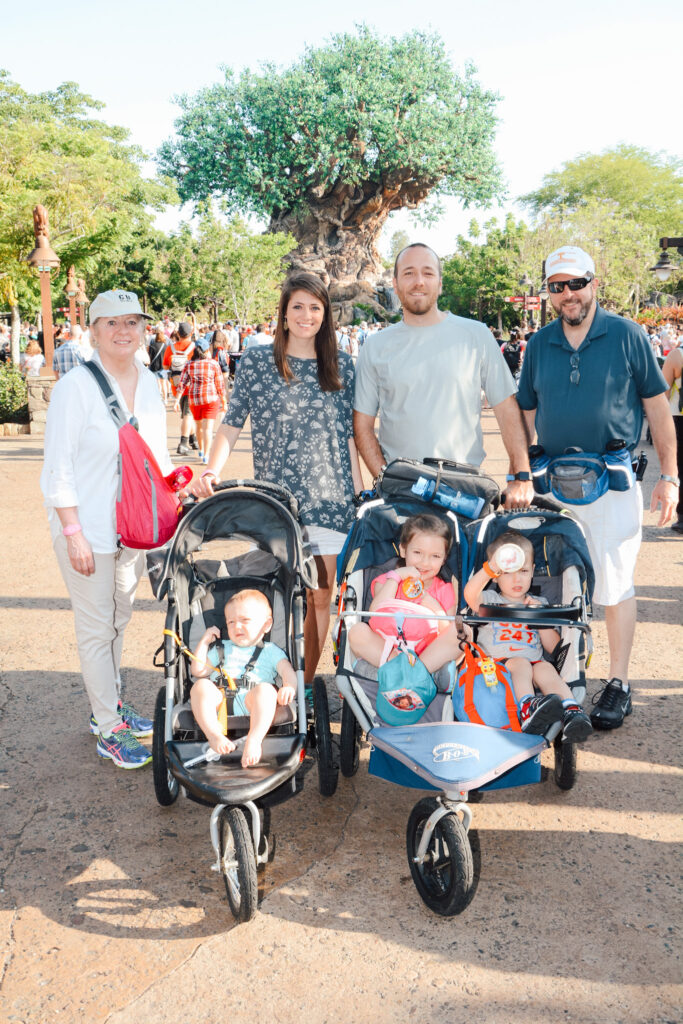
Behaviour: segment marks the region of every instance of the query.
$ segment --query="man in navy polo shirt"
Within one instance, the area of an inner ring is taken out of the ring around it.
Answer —
[[[667,385],[641,326],[602,309],[596,299],[598,283],[592,258],[579,247],[565,246],[552,252],[546,261],[546,279],[556,319],[528,341],[517,397],[531,440],[536,432],[539,443],[551,458],[571,447],[604,454],[610,441],[624,440],[632,452],[640,439],[645,411],[662,473],[653,491],[650,509],[661,508],[658,526],[670,521],[678,499],[675,434],[666,396]],[[590,719],[596,728],[611,729],[620,726],[632,709],[628,672],[637,614],[633,576],[642,533],[642,496],[638,482],[626,491],[609,491],[591,504],[571,506],[584,527],[596,575],[594,600],[604,606],[611,667]]]

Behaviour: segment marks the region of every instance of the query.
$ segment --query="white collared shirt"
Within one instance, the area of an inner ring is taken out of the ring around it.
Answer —
[[[57,381],[52,391],[46,422],[43,468],[40,483],[49,517],[53,539],[61,532],[61,523],[54,509],[77,506],[84,535],[95,553],[113,553],[117,548],[116,515],[118,433],[96,381],[84,366],[78,366]],[[134,364],[138,372],[134,414],[138,421],[140,434],[151,449],[163,473],[168,475],[174,468],[168,452],[166,430],[166,414],[155,377],[136,360]],[[96,350],[92,358],[104,371],[123,410],[130,415],[117,381],[102,367],[99,354]]]

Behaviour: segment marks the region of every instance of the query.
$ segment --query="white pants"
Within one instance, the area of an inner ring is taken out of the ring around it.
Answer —
[[[126,548],[111,554],[94,553],[95,572],[87,577],[73,570],[68,556],[66,539],[60,534],[55,538],[54,546],[59,566],[67,587],[73,608],[81,671],[94,716],[102,733],[108,734],[121,720],[117,707],[121,688],[120,669],[124,630],[131,617],[135,592],[144,568],[144,552]]]
[[[569,506],[583,526],[596,577],[594,600],[597,604],[610,606],[618,604],[635,595],[634,574],[642,537],[643,504],[640,484],[636,482],[627,492],[609,491],[595,502],[582,506]]]

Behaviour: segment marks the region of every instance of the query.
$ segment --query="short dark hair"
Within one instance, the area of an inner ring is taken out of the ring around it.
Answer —
[[[438,269],[439,279],[441,279],[442,275],[441,261],[435,251],[425,243],[418,242],[414,243],[411,243],[400,250],[396,257],[394,265],[393,274],[395,279],[397,276],[399,260],[404,253],[410,249],[417,248],[422,248],[427,250],[434,255]]]

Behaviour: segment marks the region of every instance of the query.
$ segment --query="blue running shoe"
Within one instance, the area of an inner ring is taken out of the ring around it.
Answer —
[[[134,769],[142,767],[152,761],[152,753],[135,739],[128,727],[122,723],[113,730],[111,736],[106,737],[101,734],[98,735],[97,752],[100,757],[110,759],[119,767],[126,769]]]
[[[153,721],[140,715],[131,704],[125,701],[120,701],[118,707],[123,722],[130,730],[134,737],[139,738],[150,737],[153,733]]]
[[[132,705],[124,701],[119,701],[117,707],[123,722],[130,730],[134,737],[139,738],[150,737],[153,733],[153,721],[142,716],[138,713]],[[98,724],[93,714],[91,713],[89,724],[91,733],[95,735],[99,735],[99,729]]]

